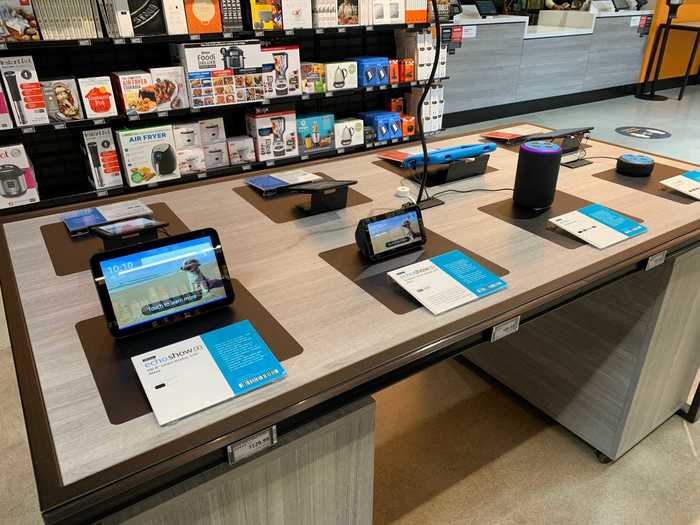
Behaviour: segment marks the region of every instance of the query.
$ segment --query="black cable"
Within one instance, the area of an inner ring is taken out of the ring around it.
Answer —
[[[439,192],[433,195],[434,198],[444,194],[453,193],[463,194],[468,193],[484,191],[485,192],[513,191],[513,188],[500,188],[496,189],[478,188],[467,190],[458,190],[454,189],[446,190]]]
[[[591,157],[586,157],[585,156],[586,160],[595,159],[604,159],[617,160],[619,159],[615,157],[603,156],[595,156]]]

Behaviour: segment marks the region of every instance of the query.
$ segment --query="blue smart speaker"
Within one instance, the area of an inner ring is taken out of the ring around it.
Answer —
[[[645,177],[650,176],[653,171],[655,164],[654,160],[650,157],[638,154],[624,154],[617,158],[617,162],[616,171],[621,174],[634,177]]]
[[[561,147],[553,142],[541,141],[533,141],[522,144],[520,148],[513,197],[514,204],[519,207],[539,211],[548,209],[552,204],[554,200],[562,154]]]

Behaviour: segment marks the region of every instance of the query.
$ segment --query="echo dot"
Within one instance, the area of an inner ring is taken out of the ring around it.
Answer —
[[[650,176],[654,168],[655,164],[654,160],[650,157],[638,154],[624,154],[617,158],[617,162],[616,171],[621,174],[636,177],[645,177]]]

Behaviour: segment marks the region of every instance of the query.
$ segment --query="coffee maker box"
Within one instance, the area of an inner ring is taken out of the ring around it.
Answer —
[[[203,172],[207,169],[205,160],[204,149],[200,146],[196,146],[190,148],[179,150],[177,152],[178,169],[182,175],[189,175]]]
[[[0,208],[7,208],[25,205],[39,202],[40,198],[34,173],[23,144],[0,147]]]
[[[78,82],[86,116],[88,118],[95,119],[115,116],[118,114],[116,104],[116,100],[110,77],[105,76],[103,77],[91,77],[78,79]]]
[[[61,123],[72,121],[80,120],[84,118],[80,96],[75,78],[66,78],[64,79],[46,80],[41,82],[44,97],[50,122]]]
[[[152,184],[180,178],[172,125],[162,125],[152,127],[133,130],[128,129],[117,131],[117,138],[124,166],[126,170],[126,180],[129,186],[138,186]]]
[[[301,88],[303,93],[312,94],[325,92],[326,88],[325,73],[325,65],[321,63],[305,62],[301,62]]]
[[[264,112],[265,108],[261,108],[262,112],[248,113],[246,117],[247,132],[253,138],[257,157],[259,161],[269,161],[289,157],[295,157],[299,155],[296,127],[296,115],[294,110]]]
[[[274,90],[272,98],[290,96],[301,95],[301,66],[299,46],[294,45],[290,46],[283,46],[263,48],[261,50],[264,55],[267,63],[272,64],[274,73]]]
[[[205,163],[207,170],[225,167],[230,165],[227,141],[224,142],[207,145],[203,147],[205,159]]]
[[[155,90],[157,106],[158,111],[165,111],[185,109],[190,107],[189,97],[186,85],[184,69],[180,66],[173,66],[169,67],[164,67],[152,68],[149,70]]]
[[[352,118],[347,118],[345,119],[336,120],[334,125],[335,141],[335,148],[340,148],[356,146],[364,144],[364,125],[362,119]]]
[[[82,149],[87,161],[90,183],[97,190],[123,186],[123,182],[117,149],[113,133],[110,127],[104,128],[86,130],[82,132],[83,138]]]
[[[283,23],[283,15],[282,0],[250,0],[250,7],[252,26],[254,30],[281,30],[284,28]]]
[[[219,118],[206,119],[199,121],[201,144],[204,146],[221,143],[226,141],[225,125],[223,118],[219,117]]]
[[[129,71],[111,73],[113,84],[116,86],[121,110],[128,115],[138,115],[156,112],[158,107],[156,99],[156,91],[152,81],[151,74],[145,71],[139,70]]]
[[[173,130],[175,145],[177,151],[198,147],[202,145],[201,141],[200,126],[198,122],[192,123],[173,124]]]
[[[359,4],[359,0],[336,0],[337,4],[337,23],[338,27],[358,26],[360,22],[359,19],[359,12],[360,8]]]
[[[32,56],[16,56],[14,57],[0,57],[0,68],[7,98],[12,110],[14,120],[18,127],[48,124],[49,120],[41,87]]]
[[[282,0],[283,24],[285,30],[294,29],[309,29],[313,28],[312,6],[311,0]]]
[[[335,148],[334,132],[334,126],[335,122],[334,115],[330,113],[322,113],[324,114],[298,115],[296,122],[299,145],[299,150],[301,155],[323,151],[331,150]]]
[[[345,61],[325,64],[326,86],[326,91],[334,91],[346,89],[358,88],[357,65],[355,61]]]
[[[255,145],[252,137],[246,136],[238,136],[236,137],[229,137],[227,140],[229,154],[229,158],[231,165],[256,162],[256,158]]]

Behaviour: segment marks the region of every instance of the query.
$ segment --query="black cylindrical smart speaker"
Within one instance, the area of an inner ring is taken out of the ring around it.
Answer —
[[[541,141],[531,141],[521,145],[519,155],[513,197],[514,204],[519,207],[535,210],[543,210],[548,208],[553,204],[562,155],[562,151],[559,145],[551,142]]]

